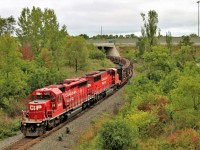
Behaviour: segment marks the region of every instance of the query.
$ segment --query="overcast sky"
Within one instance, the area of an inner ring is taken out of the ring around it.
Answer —
[[[43,9],[46,8],[54,9],[60,25],[65,24],[70,35],[86,34],[91,36],[96,35],[101,33],[101,25],[103,30],[103,34],[128,34],[133,33],[137,35],[140,35],[141,26],[143,25],[142,18],[140,15],[141,12],[147,14],[149,10],[155,10],[158,14],[159,23],[158,25],[161,30],[161,34],[164,35],[169,31],[172,33],[172,36],[177,36],[188,35],[192,33],[198,34],[198,9],[197,0],[0,0],[0,16],[4,18],[12,15],[17,19],[20,15],[21,12],[24,7],[28,7],[32,9],[33,6],[39,7]]]

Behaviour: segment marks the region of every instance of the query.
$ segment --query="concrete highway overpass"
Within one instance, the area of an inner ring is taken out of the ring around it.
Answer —
[[[101,49],[105,49],[107,57],[108,56],[120,56],[120,55],[117,49],[116,48],[114,43],[92,43],[97,47],[99,48],[97,49],[103,50]]]

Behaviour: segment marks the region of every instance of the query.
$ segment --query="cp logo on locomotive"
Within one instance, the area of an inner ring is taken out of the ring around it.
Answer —
[[[38,110],[42,108],[42,106],[40,105],[30,105],[30,110]]]

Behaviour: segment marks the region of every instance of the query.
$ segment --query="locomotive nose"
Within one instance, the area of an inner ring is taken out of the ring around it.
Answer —
[[[45,119],[46,113],[47,103],[50,101],[48,100],[43,101],[39,100],[41,101],[33,101],[28,104],[28,118],[34,120],[39,120],[37,121],[41,120],[41,121]]]

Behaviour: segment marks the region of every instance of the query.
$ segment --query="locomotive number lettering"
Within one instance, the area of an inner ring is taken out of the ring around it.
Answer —
[[[37,106],[33,105],[30,105],[30,110],[38,110],[42,108],[42,106],[40,105],[35,105]]]
[[[102,85],[105,85],[106,83],[106,81],[102,82]]]
[[[102,81],[108,80],[107,79],[107,77],[103,78],[102,77]]]

